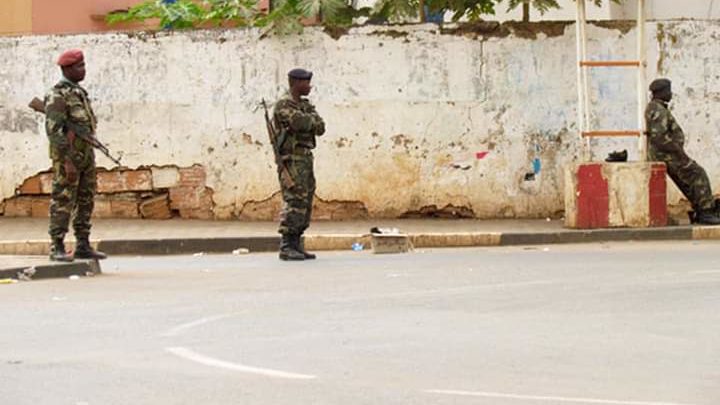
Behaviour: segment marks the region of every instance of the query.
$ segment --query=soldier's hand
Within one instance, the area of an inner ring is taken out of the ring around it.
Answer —
[[[66,178],[69,183],[73,183],[77,181],[77,171],[75,166],[70,159],[66,159],[64,165]]]

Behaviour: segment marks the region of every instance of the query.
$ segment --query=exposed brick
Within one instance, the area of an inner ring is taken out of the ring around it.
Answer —
[[[175,167],[151,167],[152,179],[152,184],[154,189],[164,189],[178,186],[180,178],[179,169]]]
[[[5,201],[5,208],[4,215],[8,217],[30,217],[32,214],[32,197],[22,196],[11,198]]]
[[[179,187],[204,187],[206,183],[206,173],[205,168],[199,165],[195,165],[188,168],[183,168],[179,169],[179,176],[180,178],[178,184]]]
[[[109,171],[104,171],[98,172],[97,177],[98,193],[117,193],[131,191],[147,191],[152,190],[152,176],[150,170],[143,169],[141,170]]]
[[[140,212],[142,217],[148,219],[168,219],[172,217],[172,214],[169,207],[168,193],[163,195],[144,200],[140,205]]]
[[[114,218],[140,218],[139,205],[137,201],[126,200],[122,199],[115,199],[111,198],[110,201],[112,216]]]
[[[42,194],[42,191],[40,175],[36,175],[27,179],[26,179],[18,189],[19,194],[24,195],[35,195]]]
[[[49,217],[50,197],[34,197],[31,202],[31,216],[39,218],[45,218]]]
[[[93,216],[97,218],[140,218],[139,207],[140,199],[136,193],[121,193],[120,194],[106,195],[98,195],[95,199],[95,206]]]
[[[212,190],[204,187],[175,187],[170,189],[170,209],[197,209],[201,208],[206,209],[211,209],[213,204],[212,199]]]
[[[94,209],[93,213],[93,217],[98,218],[111,218],[113,217],[110,200],[109,196],[104,196],[98,195],[95,199]]]

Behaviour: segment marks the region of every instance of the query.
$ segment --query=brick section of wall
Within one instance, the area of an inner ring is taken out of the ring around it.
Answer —
[[[189,168],[183,168],[179,169],[179,178],[178,187],[204,187],[206,183],[206,173],[205,168],[199,165],[195,165]]]
[[[151,170],[141,170],[109,171],[99,171],[97,177],[98,193],[114,193],[130,191],[149,191],[153,189]]]
[[[169,206],[168,194],[164,194],[162,195],[143,200],[140,204],[140,213],[143,218],[150,219],[168,219],[172,217],[172,213]]]
[[[214,219],[213,191],[205,185],[207,176],[204,168],[200,164],[185,168],[179,168],[170,166],[162,167],[142,168],[135,170],[98,171],[97,179],[98,189],[93,216],[97,218],[134,218],[167,219],[177,215],[183,218],[194,219]],[[0,215],[19,217],[47,217],[49,213],[50,196],[52,189],[52,173],[46,172],[27,178],[16,190],[16,196],[0,202]]]
[[[52,183],[53,177],[52,173],[42,173],[25,180],[21,186],[16,189],[16,194],[23,195],[44,195],[51,194],[52,190]]]
[[[17,196],[5,201],[5,206],[4,215],[8,217],[49,217],[49,212],[50,198],[46,196]]]

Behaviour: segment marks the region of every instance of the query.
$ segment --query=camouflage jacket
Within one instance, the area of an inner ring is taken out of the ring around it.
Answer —
[[[94,159],[93,147],[78,137],[73,137],[70,132],[81,135],[94,136],[97,124],[97,120],[90,103],[87,92],[79,85],[63,79],[50,90],[45,97],[46,125],[46,132],[49,139],[50,158],[54,160],[64,160],[69,158],[76,163],[87,163],[90,159]]]
[[[657,99],[653,99],[648,105],[645,112],[649,150],[651,159],[658,161],[682,161],[688,159],[684,150],[685,136],[682,129],[676,121],[672,114],[669,110],[666,103]]]
[[[277,102],[274,109],[273,118],[274,124],[278,134],[278,138],[283,143],[280,146],[280,154],[285,155],[300,154],[299,149],[313,149],[317,146],[315,137],[323,135],[325,131],[325,123],[313,106],[307,99],[303,99],[299,102],[295,102],[290,94],[287,94]]]

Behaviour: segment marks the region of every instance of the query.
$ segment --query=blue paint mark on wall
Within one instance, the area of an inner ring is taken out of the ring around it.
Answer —
[[[539,158],[535,158],[533,161],[533,170],[534,174],[539,174],[541,170],[542,166],[541,162]]]

